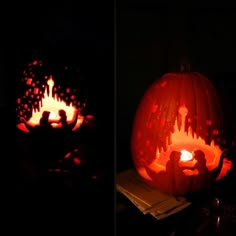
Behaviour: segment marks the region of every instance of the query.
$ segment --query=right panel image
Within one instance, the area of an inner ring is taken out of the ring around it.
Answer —
[[[195,6],[187,7],[168,6],[164,4],[153,4],[142,1],[137,2],[127,1],[123,3],[118,3],[116,13],[116,152],[115,156],[116,170],[115,190],[116,194],[116,235],[157,232],[160,236],[171,235],[232,235],[236,233],[234,224],[236,204],[232,187],[236,183],[235,160],[236,155],[235,148],[236,136],[235,115],[233,111],[235,105],[235,85],[231,82],[232,78],[236,78],[236,63],[234,59],[236,48],[234,42],[236,38],[235,26],[236,18],[231,8],[215,8]]]

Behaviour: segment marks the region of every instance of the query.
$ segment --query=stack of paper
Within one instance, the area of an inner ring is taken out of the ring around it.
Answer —
[[[150,214],[159,220],[165,218],[182,210],[189,206],[191,203],[186,200],[186,198],[182,197],[176,198],[173,196],[168,195],[161,192],[156,189],[152,188],[146,184],[138,174],[135,169],[130,169],[118,174],[116,180],[116,189],[130,200],[143,214]]]

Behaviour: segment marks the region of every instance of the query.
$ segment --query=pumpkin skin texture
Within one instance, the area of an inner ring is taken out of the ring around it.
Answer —
[[[169,73],[164,75],[150,86],[142,98],[135,115],[133,124],[133,128],[131,138],[131,149],[134,166],[141,177],[151,186],[157,188],[161,191],[173,195],[184,195],[202,190],[215,181],[221,170],[222,166],[222,162],[221,157],[222,151],[218,145],[220,141],[222,126],[222,111],[217,92],[211,82],[203,75],[197,72],[181,72],[177,73]],[[181,160],[181,155],[184,150],[191,156],[190,160]]]

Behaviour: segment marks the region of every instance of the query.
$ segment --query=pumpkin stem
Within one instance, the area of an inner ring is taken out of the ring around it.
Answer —
[[[182,59],[180,66],[180,71],[181,73],[186,72],[190,72],[191,68],[190,69],[190,64],[187,59]]]

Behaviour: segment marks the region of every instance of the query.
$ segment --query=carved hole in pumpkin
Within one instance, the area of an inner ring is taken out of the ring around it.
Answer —
[[[23,75],[25,76],[23,80],[28,88],[24,93],[24,96],[17,98],[17,106],[16,110],[18,114],[18,118],[23,117],[28,119],[28,123],[33,126],[39,125],[39,122],[43,112],[48,111],[50,112],[49,119],[50,122],[56,121],[51,125],[54,127],[60,127],[61,124],[58,123],[59,119],[59,110],[63,109],[66,113],[68,125],[73,122],[75,113],[78,108],[80,111],[86,106],[85,102],[76,101],[76,89],[65,88],[66,93],[60,92],[61,85],[59,85],[56,87],[52,76],[44,76],[44,78],[47,82],[47,84],[40,84],[40,81],[34,81],[33,76],[28,77],[29,73],[28,74],[24,70]],[[72,131],[78,129],[82,124],[84,120],[84,116],[80,113],[77,117],[77,121]],[[29,132],[24,123],[20,122],[16,125],[19,129],[25,132]],[[42,61],[35,61],[31,64],[29,66],[35,66],[37,65],[42,66]],[[30,67],[29,70],[33,69]],[[32,75],[32,70],[30,73]]]

